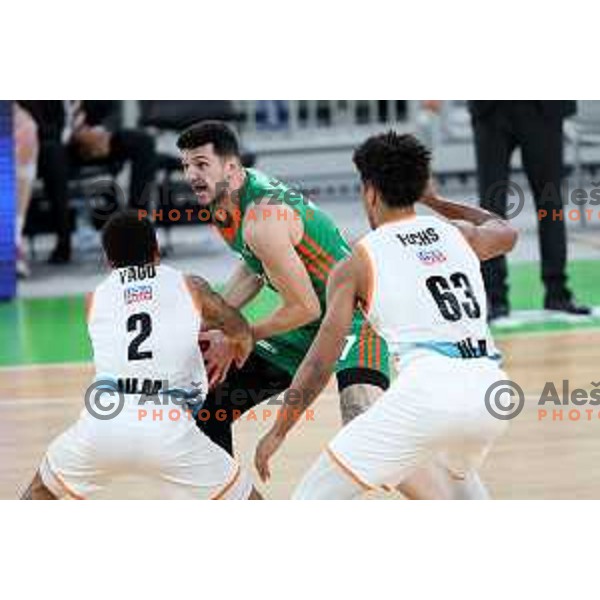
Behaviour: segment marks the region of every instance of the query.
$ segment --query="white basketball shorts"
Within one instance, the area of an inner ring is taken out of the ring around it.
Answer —
[[[481,464],[494,441],[506,429],[506,422],[493,417],[485,407],[485,393],[494,382],[507,378],[506,374],[489,358],[462,360],[427,354],[416,359],[405,367],[391,386],[371,408],[354,419],[338,433],[329,445],[326,452],[331,460],[360,486],[366,490],[378,488],[395,488],[416,468],[431,461],[435,457],[445,460],[450,471],[458,477]]]
[[[247,499],[252,489],[251,478],[231,456],[200,431],[187,411],[178,406],[139,406],[136,396],[125,396],[124,407],[118,415],[109,420],[100,420],[84,409],[76,423],[51,443],[40,467],[40,475],[47,488],[58,498],[83,499],[91,498],[110,483],[113,478],[123,475],[136,475],[147,476],[160,482],[164,498],[173,499]],[[146,416],[139,411],[146,408]],[[176,411],[180,411],[180,417],[176,419]]]

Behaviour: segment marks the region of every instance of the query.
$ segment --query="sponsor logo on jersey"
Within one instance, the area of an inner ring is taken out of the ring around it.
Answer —
[[[259,340],[256,345],[261,347],[267,351],[273,354],[278,354],[278,350],[271,344],[265,340]]]
[[[447,259],[446,255],[442,251],[436,250],[422,250],[417,252],[417,256],[422,263],[427,266],[431,266],[445,262]]]
[[[153,291],[152,286],[148,285],[138,285],[129,287],[124,290],[124,298],[126,305],[130,305],[136,303],[146,301],[151,301],[153,297]]]

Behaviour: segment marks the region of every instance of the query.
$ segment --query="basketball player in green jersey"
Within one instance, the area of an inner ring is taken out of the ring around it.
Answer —
[[[231,426],[234,419],[259,403],[288,389],[293,377],[317,334],[325,311],[327,281],[334,265],[351,254],[351,249],[330,217],[300,193],[260,172],[242,167],[238,141],[234,132],[223,122],[206,121],[191,126],[180,135],[177,144],[180,151],[185,175],[201,206],[211,211],[213,223],[229,246],[240,257],[240,264],[222,291],[223,298],[232,306],[239,309],[248,304],[265,285],[279,294],[280,304],[267,318],[252,325],[256,348],[241,369],[235,368],[225,337],[215,330],[202,334],[203,352],[211,383],[211,390],[202,406],[210,417],[198,420],[198,425],[210,438],[229,452],[233,453]],[[389,385],[390,378],[387,348],[383,340],[375,335],[361,312],[356,312],[335,372],[340,396],[342,420],[344,424],[368,408]],[[424,497],[423,486],[434,485],[426,475],[415,478],[417,489],[413,491],[410,481],[402,489],[406,495]]]

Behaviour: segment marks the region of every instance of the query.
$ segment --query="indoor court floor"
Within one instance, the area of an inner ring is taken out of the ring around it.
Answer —
[[[538,399],[547,381],[554,381],[560,394],[563,379],[569,379],[571,389],[580,388],[591,391],[594,382],[600,383],[600,330],[581,330],[506,336],[499,343],[506,359],[506,369],[510,377],[521,385],[526,395],[525,409],[511,423],[507,433],[492,450],[482,474],[494,497],[510,499],[547,499],[600,498],[600,411],[596,407],[593,420],[588,421],[585,411],[578,421],[569,420],[566,410],[562,420],[539,419]],[[0,367],[0,456],[0,499],[16,498],[33,473],[50,440],[73,422],[82,408],[84,392],[92,377],[92,365],[84,363]],[[315,404],[314,422],[302,422],[291,434],[272,465],[273,478],[269,485],[258,485],[267,498],[288,499],[296,484],[324,445],[339,428],[338,400],[335,388],[331,385]],[[236,426],[237,449],[243,463],[252,468],[253,451],[259,435],[269,424],[262,421],[262,407],[256,410],[257,421],[242,419]],[[116,480],[113,488],[100,495],[104,498],[156,498],[159,490],[153,482],[141,480]]]
[[[494,497],[515,499],[600,498],[600,407],[582,406],[579,421],[569,420],[568,407],[545,406],[550,416],[540,421],[538,401],[546,383],[552,381],[560,394],[563,380],[569,380],[571,390],[579,388],[589,391],[600,386],[600,248],[597,228],[571,232],[569,251],[569,280],[579,302],[596,307],[594,316],[586,318],[557,317],[540,310],[542,299],[535,230],[525,229],[516,252],[509,261],[512,317],[492,330],[504,356],[507,375],[522,387],[526,395],[525,408],[491,452],[482,473]],[[92,288],[104,277],[97,249],[92,257],[60,269],[44,266],[41,260],[34,264],[34,277],[20,286],[20,299],[0,305],[0,499],[15,499],[30,480],[49,442],[75,420],[83,407],[84,392],[93,378],[90,349],[85,326],[82,293]],[[340,424],[338,397],[332,384],[315,405],[315,421],[303,422],[292,432],[272,464],[273,479],[268,486],[258,485],[267,498],[288,499],[295,486],[328,440],[338,431]],[[176,252],[167,262],[180,269],[205,274],[210,281],[225,281],[234,261],[230,255],[207,246],[201,254],[198,249],[198,231],[178,233]],[[253,452],[260,435],[270,424],[262,420],[262,405],[254,422],[243,418],[235,427],[236,448],[243,462],[252,469]],[[150,481],[123,480],[101,496],[108,498],[158,498],[158,487]],[[245,314],[253,321],[273,310],[275,298],[263,292]],[[355,212],[340,202],[334,217],[351,227],[356,221]],[[563,420],[552,420],[552,408],[563,408]],[[590,421],[584,409],[595,409]]]

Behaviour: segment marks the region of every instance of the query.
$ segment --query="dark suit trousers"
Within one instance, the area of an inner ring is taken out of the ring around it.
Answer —
[[[566,233],[564,221],[558,218],[553,221],[553,210],[559,211],[563,208],[560,191],[562,175],[563,134],[562,129],[562,119],[544,117],[535,102],[503,102],[490,113],[473,119],[479,190],[482,207],[501,216],[506,216],[508,182],[510,174],[510,159],[515,148],[519,147],[522,154],[522,163],[534,197],[536,210],[545,209],[548,216],[538,220],[538,228],[543,280],[547,296],[555,298],[568,296],[566,284]],[[482,271],[490,304],[508,303],[507,267],[505,256],[482,263]]]
[[[67,148],[59,140],[49,139],[41,139],[38,163],[40,177],[43,181],[45,194],[50,201],[53,226],[57,234],[59,244],[69,244],[70,236],[70,227],[68,205],[68,195],[67,191],[69,171],[69,157]]]

